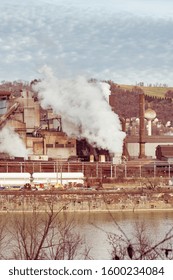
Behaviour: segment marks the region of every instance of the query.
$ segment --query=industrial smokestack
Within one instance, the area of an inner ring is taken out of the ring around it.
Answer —
[[[144,142],[145,134],[145,121],[144,117],[145,111],[145,101],[144,94],[142,91],[139,95],[139,118],[140,122],[139,131],[139,158],[144,158],[146,157],[145,152],[145,140]]]

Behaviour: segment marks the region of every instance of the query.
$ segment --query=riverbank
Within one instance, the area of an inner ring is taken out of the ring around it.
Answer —
[[[161,189],[156,191],[143,191],[145,190],[131,191],[124,190],[118,191],[85,191],[81,192],[77,191],[67,192],[20,192],[19,191],[3,192],[0,193],[0,212],[31,212],[35,211],[42,212],[49,211],[51,207],[55,211],[59,211],[61,208],[63,212],[115,212],[119,211],[123,212],[128,211],[134,212],[139,211],[164,211],[168,210],[173,211],[173,190],[168,190]]]
[[[173,212],[173,208],[163,208],[157,209],[159,208],[152,209],[145,208],[141,209],[134,209],[136,210],[130,209],[125,209],[107,210],[99,210],[101,209],[95,210],[75,210],[66,210],[65,212],[68,214],[69,213],[94,213],[112,213],[110,214],[117,213],[143,213],[141,212],[148,213],[152,212],[156,213],[169,212]],[[28,213],[33,213],[33,210],[13,210],[0,210],[0,215],[6,213],[13,214],[11,213],[17,214]],[[37,210],[37,213],[43,214],[49,212],[46,210]],[[65,211],[64,210],[61,211],[63,212]],[[59,210],[58,211],[59,213]],[[55,212],[56,214],[56,211]]]

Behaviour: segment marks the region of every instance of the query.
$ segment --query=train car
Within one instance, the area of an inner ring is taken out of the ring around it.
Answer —
[[[30,177],[31,177],[30,173],[13,173],[9,172],[11,173],[0,173],[0,185],[3,186],[22,186],[26,184],[26,183],[30,183]]]
[[[63,185],[71,183],[83,184],[84,182],[84,174],[81,172],[57,172],[49,173],[51,172],[46,172],[44,173],[33,173],[32,176],[32,182],[35,184],[49,184],[56,185],[58,184]]]

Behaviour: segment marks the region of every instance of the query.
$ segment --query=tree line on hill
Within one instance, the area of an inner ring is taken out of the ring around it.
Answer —
[[[112,104],[111,104],[113,107],[115,112],[121,117],[126,118],[124,119],[135,117],[139,117],[139,93],[142,93],[143,91],[140,87],[134,86],[131,90],[129,89],[124,89],[122,88],[118,85],[112,82],[107,82],[110,84],[110,88],[112,97]],[[169,121],[173,120],[173,91],[169,90],[165,92],[165,98],[161,98],[156,96],[153,96],[145,95],[145,110],[149,107],[152,109],[156,111],[157,118],[164,124],[165,124]]]
[[[114,110],[120,117],[125,119],[135,117],[139,117],[139,93],[143,93],[143,89],[139,86],[135,86],[131,89],[127,89],[121,88],[121,86],[111,81],[105,81],[110,85],[110,89],[112,97],[112,102],[111,106],[115,109]],[[145,106],[146,110],[149,107],[156,111],[157,118],[164,124],[165,124],[169,121],[173,120],[173,90],[168,89],[165,86],[165,97],[161,98],[156,96],[150,96],[145,94],[145,99],[146,103]],[[4,82],[6,81],[1,82],[0,86],[0,90],[6,90],[11,92],[16,97],[20,95],[23,89],[30,90],[32,91],[32,83],[38,80],[35,80],[30,83],[25,81]],[[95,82],[95,80],[91,78],[90,82]]]

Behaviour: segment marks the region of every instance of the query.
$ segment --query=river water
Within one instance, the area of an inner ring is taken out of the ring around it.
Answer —
[[[130,212],[114,212],[113,214],[105,213],[97,212],[99,213],[93,213],[87,214],[79,213],[76,215],[76,219],[77,223],[80,228],[80,232],[85,235],[87,244],[91,247],[90,254],[94,259],[98,259],[102,260],[111,258],[111,248],[109,244],[108,239],[107,233],[116,233],[124,237],[124,233],[129,240],[132,240],[137,228],[141,227],[143,225],[145,228],[145,232],[149,239],[155,243],[159,241],[164,238],[165,234],[173,227],[173,211],[162,211],[164,212],[156,211],[145,211],[136,213]]]
[[[115,212],[111,214],[104,212],[83,212],[67,213],[67,217],[74,220],[76,225],[76,231],[80,232],[86,242],[87,246],[90,250],[89,254],[91,259],[100,260],[104,260],[111,259],[111,247],[109,244],[107,234],[110,233],[116,233],[123,236],[125,234],[128,239],[132,240],[135,234],[137,228],[144,224],[146,233],[150,240],[156,243],[164,237],[166,233],[170,230],[173,225],[173,211],[153,211],[129,212],[121,212]],[[1,214],[0,217],[1,220],[8,218]],[[63,212],[59,219],[63,219],[64,217]],[[14,214],[17,215],[22,215],[20,214]]]

